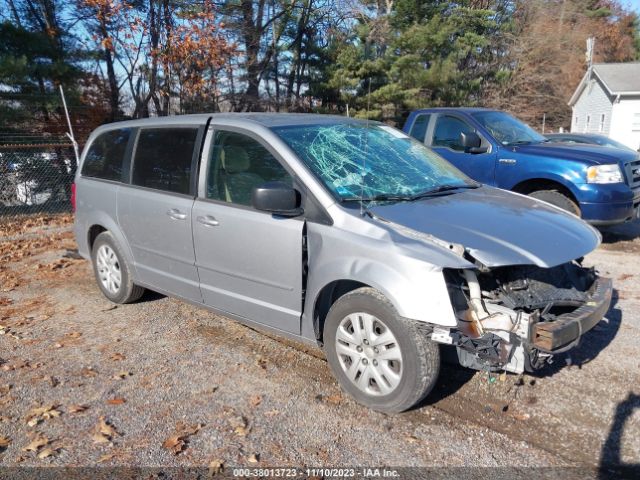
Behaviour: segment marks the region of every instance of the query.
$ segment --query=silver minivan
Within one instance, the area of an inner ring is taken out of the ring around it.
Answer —
[[[401,412],[421,401],[433,388],[439,373],[442,350],[448,349],[465,368],[521,373],[543,367],[555,353],[568,350],[607,313],[611,299],[612,282],[580,264],[583,256],[599,246],[600,233],[575,216],[546,203],[476,183],[433,152],[400,131],[381,123],[324,115],[248,113],[180,116],[120,122],[99,127],[88,139],[75,182],[76,208],[75,231],[80,253],[92,261],[98,286],[109,300],[118,303],[134,302],[148,289],[170,295],[263,329],[321,346],[340,385],[358,402],[380,411]]]

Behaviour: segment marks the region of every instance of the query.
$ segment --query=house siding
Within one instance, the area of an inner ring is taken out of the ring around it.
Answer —
[[[611,128],[610,138],[618,141],[635,150],[640,149],[640,96],[629,97],[621,97],[619,103],[615,103],[613,107],[613,121]]]
[[[604,88],[598,79],[594,77],[585,87],[580,96],[573,107],[571,130],[572,133],[601,133],[609,136],[611,123],[613,99],[609,97]],[[601,130],[601,115],[605,115],[604,122]],[[587,126],[587,116],[591,117]]]

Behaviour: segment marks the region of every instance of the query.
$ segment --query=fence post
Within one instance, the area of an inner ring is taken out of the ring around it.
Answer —
[[[70,118],[62,85],[59,85],[59,88],[64,108],[69,130],[67,137],[71,140],[73,147],[74,152],[76,161],[76,168],[79,164],[79,158],[78,145],[75,139],[73,132],[72,124],[71,123]]]

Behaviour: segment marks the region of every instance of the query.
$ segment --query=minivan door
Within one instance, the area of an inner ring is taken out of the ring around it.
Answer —
[[[137,275],[141,284],[197,302],[202,302],[194,254],[191,217],[197,181],[196,169],[204,127],[194,125],[140,129],[132,161],[131,181],[119,189],[117,202],[118,220],[131,248]]]
[[[212,135],[209,150],[205,155],[201,169],[200,193],[194,204],[192,218],[196,261],[204,303],[214,308],[288,332],[299,333],[302,302],[302,250],[304,220],[297,218],[284,218],[254,209],[251,204],[252,189],[269,181],[281,181],[292,184],[292,177],[267,146],[256,136],[240,130],[217,129]]]
[[[462,171],[475,180],[485,184],[495,185],[495,168],[496,154],[491,151],[489,142],[482,138],[483,146],[487,145],[488,151],[484,153],[468,153],[460,141],[460,133],[475,132],[481,136],[471,125],[461,118],[447,114],[439,114],[435,119],[435,124],[432,130],[432,135],[427,144],[436,152]]]

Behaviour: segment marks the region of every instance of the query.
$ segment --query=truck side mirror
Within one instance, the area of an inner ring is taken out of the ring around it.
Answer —
[[[489,149],[481,146],[482,142],[478,134],[474,132],[460,132],[460,143],[464,148],[466,152],[474,154],[480,153],[484,153]]]

